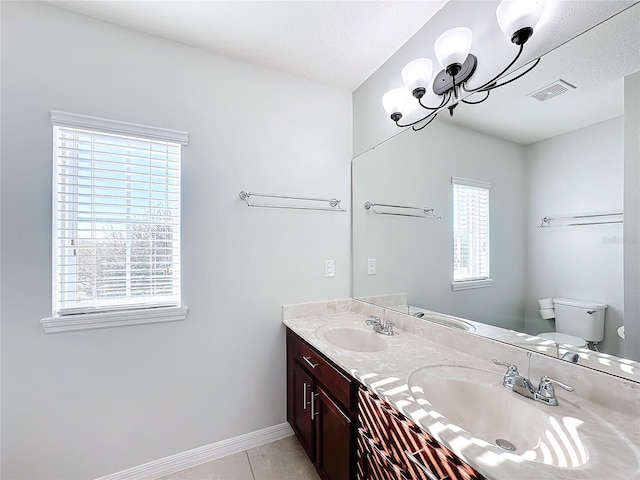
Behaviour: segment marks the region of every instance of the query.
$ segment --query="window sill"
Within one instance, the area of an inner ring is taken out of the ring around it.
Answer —
[[[41,319],[41,324],[46,333],[53,333],[114,327],[167,322],[185,320],[188,311],[188,307],[180,306],[174,307],[163,307],[109,312],[77,314],[73,315],[55,316]]]
[[[465,290],[472,289],[488,287],[492,286],[494,280],[490,279],[485,279],[481,280],[474,280],[454,282],[452,284],[452,290],[455,291]]]

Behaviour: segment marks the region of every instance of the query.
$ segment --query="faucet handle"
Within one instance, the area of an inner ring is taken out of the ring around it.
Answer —
[[[370,315],[370,318],[365,321],[365,324],[370,325],[380,324],[380,317],[375,315]]]
[[[544,396],[550,397],[555,396],[554,385],[558,385],[565,390],[570,392],[574,390],[574,387],[568,385],[556,380],[549,377],[545,375],[541,378],[538,389],[540,393]]]
[[[396,323],[390,320],[386,321],[382,329],[381,333],[386,334],[384,335],[392,336],[395,334],[393,329],[396,325]]]
[[[519,373],[516,365],[510,363],[495,359],[491,359],[494,364],[507,367],[507,371],[505,375],[510,376],[515,376],[519,375]]]
[[[503,378],[503,384],[506,388],[513,389],[516,384],[516,380],[523,379],[519,373],[516,365],[506,362],[495,359],[492,359],[492,362],[497,365],[506,366],[507,370]]]

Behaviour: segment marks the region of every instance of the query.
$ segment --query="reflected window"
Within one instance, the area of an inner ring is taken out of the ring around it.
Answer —
[[[490,184],[476,180],[452,177],[453,193],[453,290],[490,286],[490,246],[489,199]]]

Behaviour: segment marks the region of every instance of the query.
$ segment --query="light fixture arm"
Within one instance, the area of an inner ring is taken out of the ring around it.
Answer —
[[[427,126],[437,117],[438,113],[433,113],[431,118],[423,125],[417,128],[414,126],[412,126],[412,130],[415,131],[417,131],[421,130]],[[424,120],[429,117],[426,117],[422,120]]]
[[[401,128],[412,127],[413,127],[417,124],[418,124],[431,117],[435,118],[437,114],[437,112],[432,112],[420,119],[408,124],[402,125],[397,122],[396,123],[397,126]]]
[[[515,57],[500,73],[490,80],[479,87],[471,89],[467,89],[463,83],[462,87],[465,91],[469,93],[473,93],[481,91],[490,90],[494,88],[498,88],[494,85],[498,80],[500,80],[502,76],[506,74],[510,68],[514,65],[521,55],[525,44],[521,44],[517,53]]]
[[[413,122],[403,125],[399,123],[400,119],[395,122],[397,126],[401,128],[412,127],[432,117],[427,124],[431,122],[435,117],[439,111],[434,110],[425,116]],[[451,92],[447,92],[441,106],[443,106],[450,100],[451,96]]]
[[[418,99],[419,105],[423,108],[429,110],[438,110],[444,106],[448,100],[448,95],[444,95],[443,98],[442,102],[436,107],[430,107],[423,104],[421,98]]]
[[[454,92],[453,93],[453,103],[447,107],[451,116],[453,116],[454,109],[458,106],[459,100],[459,96],[460,84],[456,84],[456,75],[454,70],[447,70],[452,79],[453,85],[450,91]]]
[[[478,104],[483,102],[487,100],[490,94],[490,91],[492,90],[485,90],[486,96],[480,100],[478,101],[471,101],[464,99],[460,100],[464,103],[467,104]]]
[[[510,83],[520,78],[525,75],[538,65],[541,60],[541,56],[534,62],[534,64],[526,70],[520,74],[502,83],[491,86],[491,88],[485,89],[481,91],[488,91],[501,87]]]

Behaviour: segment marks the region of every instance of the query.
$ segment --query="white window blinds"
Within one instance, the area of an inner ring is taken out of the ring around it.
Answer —
[[[181,144],[186,144],[186,133],[124,123],[52,111],[51,117],[54,135],[54,315],[59,315],[178,305],[180,301],[180,192]]]
[[[490,260],[489,235],[490,231],[489,216],[489,196],[490,184],[483,182],[453,177],[453,199],[454,273],[454,282],[462,282],[488,279],[490,274]]]

